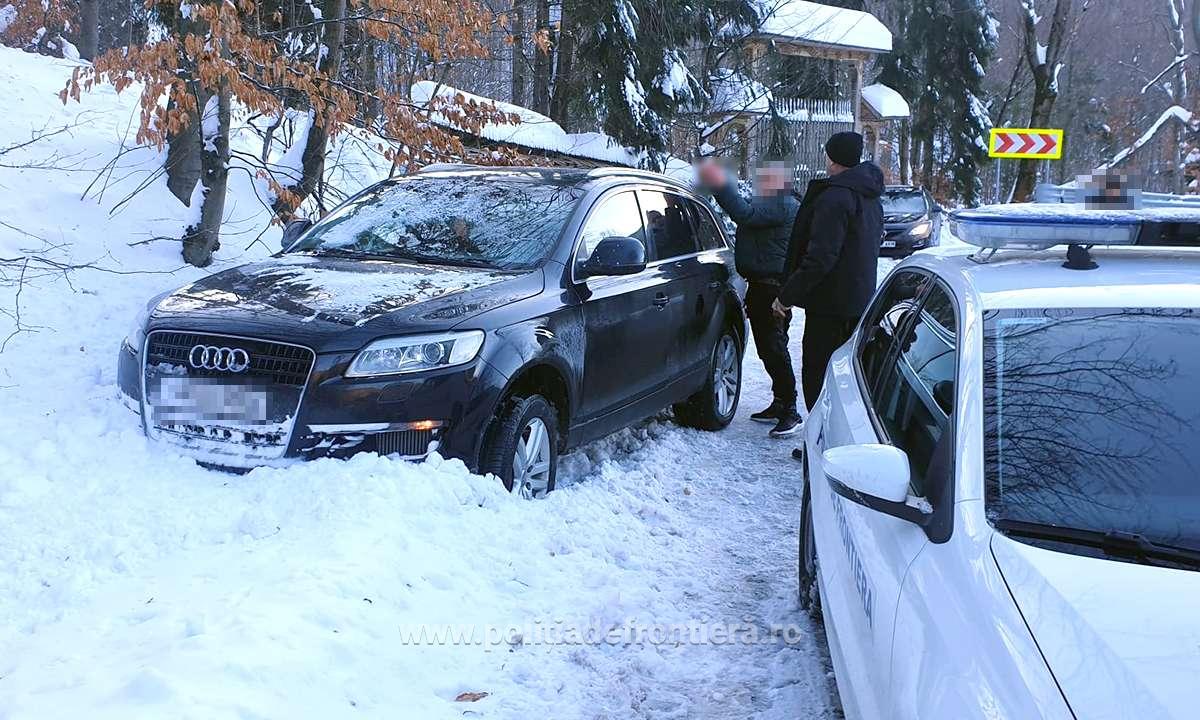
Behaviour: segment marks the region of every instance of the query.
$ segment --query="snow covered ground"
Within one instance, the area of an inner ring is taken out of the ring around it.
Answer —
[[[129,150],[107,171],[135,119],[135,98],[101,90],[64,109],[54,95],[70,70],[68,64],[0,48],[0,86],[12,89],[0,149],[29,139],[31,131],[68,126],[69,131],[0,158],[0,257],[37,256],[66,265],[93,265],[67,273],[38,261],[4,268],[1,280],[26,272],[21,290],[0,286],[0,718],[459,718],[826,718],[839,716],[821,633],[795,605],[799,479],[788,443],[771,440],[745,416],[769,403],[768,384],[751,349],[739,418],[718,435],[682,429],[660,417],[566,457],[557,492],[539,503],[514,500],[494,480],[472,475],[457,461],[434,460],[418,465],[368,455],[233,476],[209,470],[144,438],[115,388],[115,357],[128,324],[147,297],[195,279],[203,272],[180,266],[177,244],[152,238],[176,234],[186,212],[153,174],[161,158],[152,149]],[[264,256],[276,243],[277,230],[257,238],[265,216],[248,173],[233,175],[225,239],[215,268]],[[57,169],[13,168],[50,159]],[[799,318],[792,344],[799,360]]]

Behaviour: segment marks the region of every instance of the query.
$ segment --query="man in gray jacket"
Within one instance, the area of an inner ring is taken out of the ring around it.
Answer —
[[[715,162],[709,161],[699,165],[698,173],[701,184],[712,191],[715,199],[736,225],[735,261],[738,273],[745,278],[748,284],[745,306],[758,354],[771,380],[774,399],[769,407],[750,416],[752,420],[775,424],[770,433],[774,438],[791,435],[799,429],[801,422],[797,409],[796,380],[788,347],[788,334],[792,313],[777,314],[772,308],[784,279],[792,227],[800,204],[791,191],[792,173],[783,163],[767,163],[757,168],[753,197],[746,199],[737,192],[737,179]]]

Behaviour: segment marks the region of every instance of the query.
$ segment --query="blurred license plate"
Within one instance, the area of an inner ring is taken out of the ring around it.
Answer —
[[[230,423],[244,425],[264,424],[268,422],[268,392],[251,384],[235,384],[223,383],[211,378],[162,377],[159,382],[158,398],[154,399],[155,420],[159,422],[193,424]]]
[[[881,247],[886,248],[896,248],[896,240],[883,240],[881,243]]]

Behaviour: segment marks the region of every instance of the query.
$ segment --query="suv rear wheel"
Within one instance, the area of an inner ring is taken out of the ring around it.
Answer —
[[[742,376],[740,347],[732,330],[725,330],[714,346],[708,380],[701,390],[685,401],[674,406],[676,420],[682,425],[713,431],[725,428],[734,417],[740,397]]]
[[[510,400],[484,451],[480,470],[496,475],[508,490],[528,499],[541,498],[554,489],[557,469],[558,435],[557,413],[553,405],[540,394],[524,398],[517,397]]]

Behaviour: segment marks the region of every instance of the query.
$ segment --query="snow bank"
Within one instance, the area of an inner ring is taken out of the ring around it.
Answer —
[[[881,83],[877,83],[862,88],[862,98],[881,119],[894,119],[910,117],[910,108],[908,102],[895,90]]]
[[[890,52],[892,48],[892,35],[885,25],[874,16],[869,13],[800,0],[766,0],[762,8],[763,17],[760,28],[760,33],[805,41],[814,44],[886,52]]]

